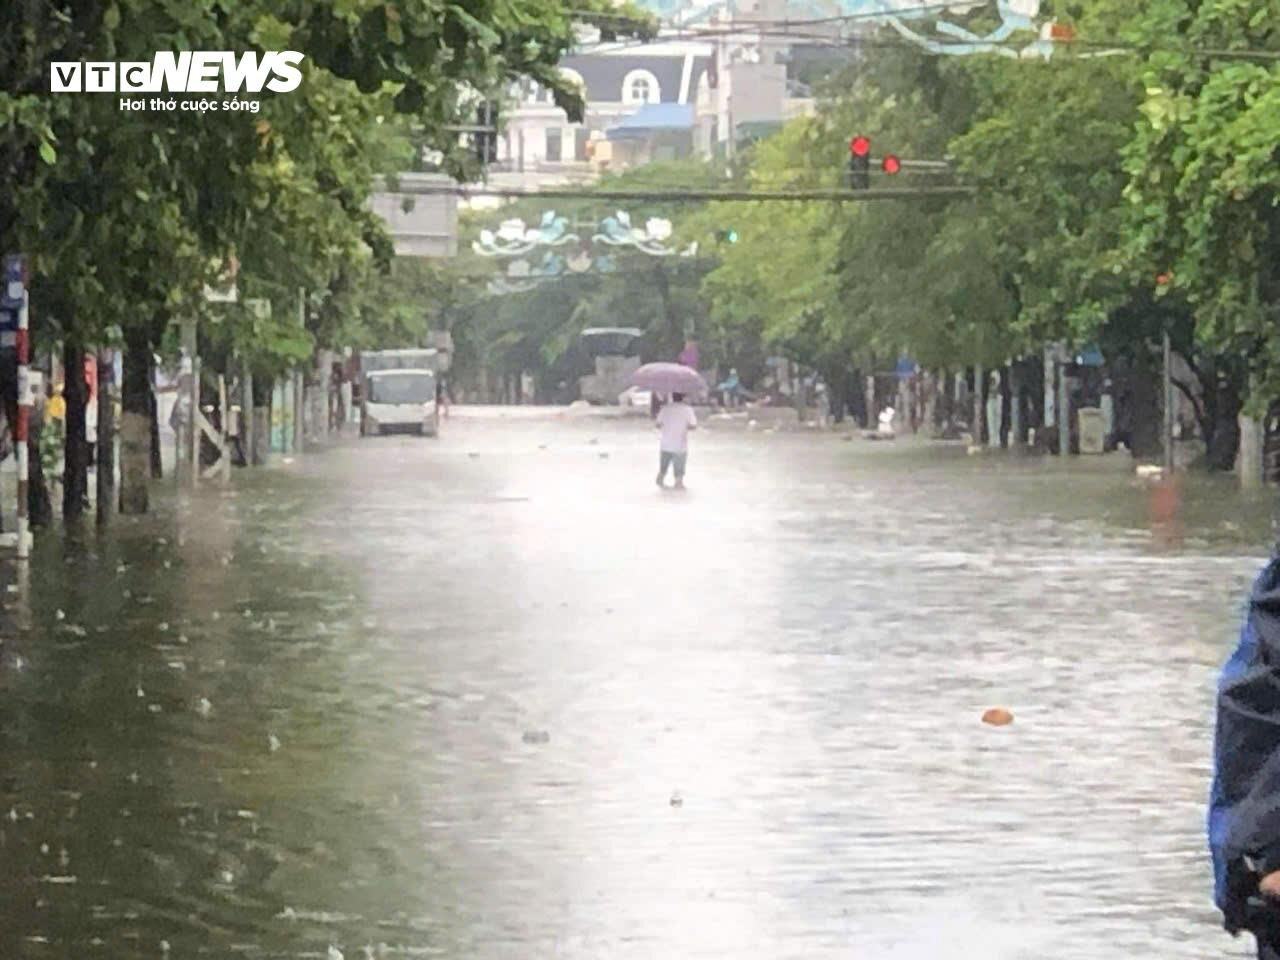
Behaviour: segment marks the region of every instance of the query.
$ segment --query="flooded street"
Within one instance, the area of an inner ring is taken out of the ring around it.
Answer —
[[[487,415],[459,409],[439,439],[369,438],[203,493],[183,512],[167,499],[145,520],[117,519],[108,536],[42,537],[31,570],[29,610],[11,589],[0,648],[0,958],[574,958],[1089,958],[1250,956],[1219,929],[1203,836],[1215,673],[1235,637],[1242,597],[1271,542],[1267,497],[1242,501],[1231,479],[1197,480],[1186,493],[1185,542],[1174,550],[1152,541],[1144,490],[1116,460],[965,457],[963,449],[712,427],[694,436],[687,493],[655,489],[656,438],[647,421]],[[979,722],[991,705],[1009,706],[1017,720],[1001,729]]]

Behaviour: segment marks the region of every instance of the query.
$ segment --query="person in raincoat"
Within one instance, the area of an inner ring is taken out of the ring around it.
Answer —
[[[1215,901],[1223,914],[1225,928],[1234,935],[1247,930],[1255,935],[1260,960],[1280,960],[1280,555],[1268,563],[1253,585],[1236,649],[1223,668],[1218,685],[1213,778],[1208,817],[1208,838],[1214,865]]]

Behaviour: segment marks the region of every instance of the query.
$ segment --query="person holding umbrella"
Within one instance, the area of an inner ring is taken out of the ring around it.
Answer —
[[[664,487],[667,470],[674,467],[675,489],[684,489],[683,479],[687,463],[688,433],[697,427],[697,420],[693,410],[685,401],[686,396],[705,396],[708,391],[706,382],[696,370],[682,364],[660,362],[647,364],[637,369],[630,380],[632,385],[658,393],[671,394],[671,402],[662,406],[655,419],[655,425],[661,434],[659,472],[656,479],[657,486]]]
[[[687,463],[688,433],[697,428],[697,419],[692,408],[684,402],[684,395],[679,392],[674,392],[670,403],[663,406],[655,420],[655,425],[660,431],[660,462],[656,482],[659,487],[665,487],[665,478],[669,468],[673,468],[675,489],[684,489],[684,477]]]

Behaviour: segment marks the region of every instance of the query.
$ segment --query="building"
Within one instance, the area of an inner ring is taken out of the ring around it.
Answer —
[[[599,45],[591,50],[564,58],[562,72],[584,89],[586,106],[583,123],[570,123],[564,111],[555,105],[550,91],[530,81],[516,92],[516,103],[507,105],[497,164],[490,168],[490,182],[505,185],[535,186],[595,179],[603,170],[617,170],[647,162],[689,156],[695,151],[695,97],[700,86],[706,87],[715,48],[705,42],[663,41],[642,45],[623,43]]]
[[[551,92],[530,80],[514,91],[503,109],[497,163],[489,165],[488,179],[494,186],[529,189],[593,181],[606,171],[618,171],[652,162],[687,157],[732,157],[739,145],[766,136],[794,117],[813,113],[812,87],[802,82],[819,62],[847,61],[853,52],[839,43],[821,42],[820,33],[838,41],[845,25],[821,17],[818,0],[645,0],[669,25],[655,43],[624,41],[588,44],[561,62],[563,73],[582,88],[586,105],[583,122],[572,124],[553,100]],[[819,24],[797,40],[760,28],[766,22],[817,17]]]

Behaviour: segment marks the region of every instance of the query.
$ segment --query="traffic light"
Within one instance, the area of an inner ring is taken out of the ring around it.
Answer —
[[[884,157],[881,162],[881,167],[884,173],[888,175],[895,175],[899,173],[901,169],[901,160],[895,155],[889,154]]]
[[[732,228],[728,228],[715,231],[716,242],[733,244],[737,243],[739,238],[738,232]]]
[[[871,143],[869,138],[862,136],[856,136],[851,139],[849,146],[850,157],[849,164],[849,177],[851,189],[864,190],[869,188],[870,184],[869,172]]]

